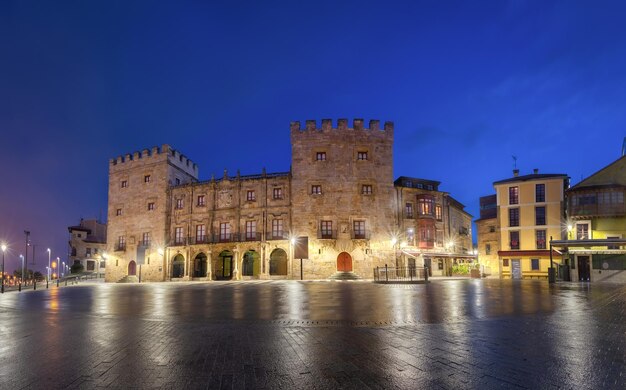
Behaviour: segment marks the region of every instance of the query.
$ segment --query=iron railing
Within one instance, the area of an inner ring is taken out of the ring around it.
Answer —
[[[374,268],[374,282],[413,282],[428,281],[428,267],[393,267],[385,266],[383,267],[378,267]]]

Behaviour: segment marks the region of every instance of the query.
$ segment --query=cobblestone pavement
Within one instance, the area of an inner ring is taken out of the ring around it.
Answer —
[[[517,388],[626,389],[626,285],[559,284],[551,287],[544,281],[456,280],[436,281],[426,285],[379,285],[368,282],[320,282],[274,281],[143,284],[139,285],[89,284],[0,295],[0,389],[109,388],[217,389],[244,388],[335,389],[399,388],[404,389]]]

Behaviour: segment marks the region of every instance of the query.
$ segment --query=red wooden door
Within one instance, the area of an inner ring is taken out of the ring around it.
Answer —
[[[347,253],[345,252],[341,252],[343,253],[340,253],[337,259],[337,271],[342,272],[351,272],[352,270],[352,260],[351,256]]]
[[[128,266],[128,275],[131,276],[135,276],[136,274],[136,263],[135,261],[131,261]]]

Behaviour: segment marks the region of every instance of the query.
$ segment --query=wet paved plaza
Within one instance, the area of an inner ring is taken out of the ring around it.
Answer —
[[[614,285],[560,284],[549,287],[546,281],[452,280],[431,282],[427,285],[379,285],[368,282],[320,282],[274,281],[143,284],[139,285],[95,284],[8,293],[0,296],[0,389],[106,388],[223,389],[255,388],[320,389],[350,388],[451,389],[527,388],[626,389],[626,286]]]

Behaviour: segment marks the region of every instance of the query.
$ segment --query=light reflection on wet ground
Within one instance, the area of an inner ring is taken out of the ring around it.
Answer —
[[[1,295],[0,300],[0,329],[5,343],[0,346],[0,383],[10,383],[12,388],[39,388],[40,381],[63,374],[59,388],[72,384],[85,387],[104,386],[169,387],[184,383],[191,387],[265,387],[306,388],[371,387],[419,388],[424,387],[462,388],[491,387],[583,387],[622,388],[626,381],[626,326],[623,320],[626,309],[626,286],[566,284],[550,286],[544,281],[452,280],[420,285],[379,285],[366,282],[314,282],[280,281],[145,284],[137,285],[96,284]],[[63,362],[80,361],[80,369]]]

